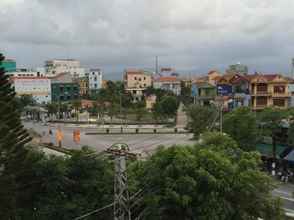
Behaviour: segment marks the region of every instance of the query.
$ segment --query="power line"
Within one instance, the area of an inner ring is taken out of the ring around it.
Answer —
[[[105,209],[112,207],[114,204],[114,202],[110,204],[103,207],[87,213],[81,216],[74,218],[74,220],[79,220],[94,214],[104,210]]]

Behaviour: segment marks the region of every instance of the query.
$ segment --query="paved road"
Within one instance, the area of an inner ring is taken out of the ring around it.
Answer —
[[[293,195],[294,191],[294,185],[292,184],[286,184],[282,183],[278,185],[278,188],[273,191],[273,195],[278,197],[281,198],[282,202],[283,202],[283,206],[286,211],[287,212],[292,214],[294,218],[294,199]]]
[[[85,135],[86,132],[94,132],[96,128],[89,128],[83,127],[79,128],[81,132],[81,143],[78,145],[74,143],[72,137],[75,126],[68,127],[68,125],[54,124],[48,126],[44,126],[39,123],[24,122],[25,127],[33,129],[40,134],[45,134],[45,137],[43,139],[44,142],[49,142],[50,138],[48,132],[50,127],[51,127],[54,135],[58,125],[63,132],[64,136],[63,146],[69,148],[74,149],[78,149],[82,146],[87,145],[99,152],[103,151],[115,143],[125,143],[129,145],[131,151],[139,153],[150,152],[157,148],[159,145],[170,146],[177,144],[188,144],[190,145],[196,142],[191,140],[193,134],[133,134],[93,135]],[[51,138],[54,142],[56,145],[55,138]]]

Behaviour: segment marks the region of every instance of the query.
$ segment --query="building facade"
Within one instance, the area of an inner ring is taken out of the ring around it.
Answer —
[[[3,60],[1,65],[0,66],[1,67],[3,67],[5,71],[9,73],[10,72],[15,72],[16,70],[16,61],[11,59],[6,59],[4,60]]]
[[[248,74],[248,67],[245,65],[238,63],[236,64],[228,66],[230,67],[225,71],[228,73],[232,73],[245,75]]]
[[[130,70],[126,70],[124,74],[124,82],[125,90],[131,94],[134,102],[139,101],[141,101],[143,98],[143,93],[146,88],[152,86],[152,74],[149,73],[142,70],[132,69],[128,69]]]
[[[73,77],[77,77],[76,78],[85,76],[85,69],[83,68],[81,68],[80,63],[78,60],[70,59],[56,59],[52,60],[49,60],[45,62],[45,66],[46,74],[51,77],[54,76],[55,76],[61,73],[70,73]]]
[[[40,104],[44,104],[52,102],[51,101],[51,84],[50,80],[46,77],[32,77],[24,76],[26,77],[20,76],[22,77],[12,77],[13,86],[15,91],[17,95],[31,95],[36,102]]]
[[[51,87],[52,101],[55,102],[59,102],[70,101],[78,99],[80,94],[79,83],[74,80],[73,76],[69,73],[63,73],[51,78]]]
[[[210,84],[206,82],[193,82],[191,87],[192,95],[194,98],[194,103],[196,103],[202,105],[210,105],[215,99],[217,95],[217,90],[216,86]]]
[[[102,73],[100,69],[90,69],[88,74],[86,75],[88,75],[89,85],[89,91],[92,93],[96,93],[100,88],[101,90],[103,82],[102,77]]]
[[[165,77],[160,77],[154,80],[153,83],[153,87],[156,89],[161,89],[172,92],[173,93],[176,95],[180,95],[181,91],[181,83],[180,79],[179,79],[175,76],[169,76]]]
[[[271,107],[288,108],[289,100],[291,96],[288,90],[288,85],[289,83],[287,79],[280,75],[276,74],[270,75],[266,75],[256,74],[250,76],[250,90],[252,105],[253,110],[259,110],[263,109],[267,107]]]
[[[76,81],[79,85],[79,92],[80,96],[85,96],[89,95],[89,81],[88,77],[81,77],[77,79],[76,80]]]
[[[15,69],[17,70],[13,72],[9,72],[10,75],[16,77],[41,77],[45,76],[45,73],[43,72],[38,71],[34,69],[27,69],[21,68],[23,69]]]

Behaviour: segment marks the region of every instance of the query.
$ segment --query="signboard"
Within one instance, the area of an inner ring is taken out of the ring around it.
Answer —
[[[194,84],[192,84],[191,91],[192,95],[191,93],[192,97],[194,97],[198,96],[198,89],[196,85]]]
[[[221,85],[217,85],[217,89],[218,95],[224,96],[228,96],[228,95],[232,94],[232,87],[231,85],[227,85],[223,84]]]

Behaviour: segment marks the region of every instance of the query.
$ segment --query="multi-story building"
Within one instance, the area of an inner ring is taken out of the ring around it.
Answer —
[[[5,71],[9,73],[10,72],[15,72],[16,70],[16,61],[11,59],[6,59],[4,60],[3,60],[1,65],[0,66],[1,67],[3,67]]]
[[[129,69],[125,71],[124,76],[124,83],[125,89],[126,91],[131,93],[133,98],[133,100],[134,102],[142,100],[143,95],[143,91],[148,87],[152,86],[152,74],[148,72],[142,71],[144,70],[133,69]]]
[[[228,66],[230,67],[225,71],[228,73],[233,73],[245,75],[248,74],[248,67],[245,65],[238,63],[236,64]]]
[[[55,102],[71,101],[79,98],[80,88],[79,90],[79,85],[73,78],[69,73],[63,73],[51,78],[51,87],[52,101]]]
[[[210,105],[212,101],[214,101],[217,95],[217,90],[216,86],[212,85],[207,82],[197,82],[197,81],[192,83],[192,95],[194,98],[194,102],[197,103],[201,105]]]
[[[95,93],[100,89],[102,88],[102,82],[103,84],[102,77],[102,73],[100,69],[90,69],[88,74],[89,84],[89,90],[91,93]]]
[[[289,103],[290,95],[288,88],[289,83],[287,79],[282,76],[278,74],[266,75],[257,74],[248,76],[250,79],[250,90],[252,105],[253,110],[259,110],[263,109],[267,107],[272,107],[287,108]]]
[[[234,107],[246,106],[246,107],[250,106],[250,102],[251,98],[250,93],[249,95],[250,82],[249,78],[243,75],[237,74],[235,74],[230,80],[230,82],[232,86],[232,91],[233,95]]]
[[[70,59],[55,59],[53,60],[49,60],[45,62],[45,64],[46,74],[51,77],[57,75],[61,73],[70,73],[73,77],[77,77],[76,78],[85,76],[85,72],[84,68],[81,68],[80,63],[78,60]]]
[[[36,102],[42,104],[51,102],[51,85],[50,81],[51,80],[46,77],[24,76],[17,76],[11,78],[13,85],[14,88],[17,95],[31,95]]]
[[[87,76],[83,77],[81,77],[76,79],[75,81],[79,84],[79,92],[80,96],[85,96],[89,95],[89,80]]]
[[[175,76],[167,76],[165,77],[163,76],[158,78],[153,81],[153,87],[156,89],[162,89],[168,91],[170,91],[176,95],[180,95],[181,91],[181,82],[179,78]]]
[[[45,76],[45,73],[34,69],[27,69],[24,68],[20,69],[15,69],[17,70],[13,72],[9,72],[10,75],[16,77],[38,77]]]

